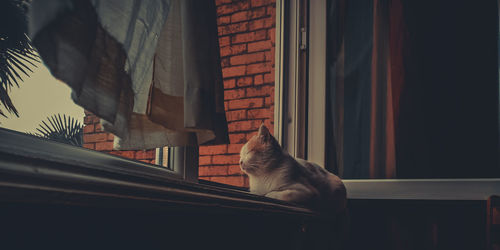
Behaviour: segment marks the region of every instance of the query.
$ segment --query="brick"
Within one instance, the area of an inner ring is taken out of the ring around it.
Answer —
[[[94,150],[95,148],[95,144],[93,143],[84,143],[83,146],[85,148]]]
[[[247,141],[251,139],[253,137],[257,135],[258,131],[254,131],[246,134],[246,139]],[[261,121],[260,125],[262,123]]]
[[[239,165],[231,165],[227,167],[227,175],[243,175],[243,171],[242,173],[241,169]]]
[[[272,95],[268,97],[265,97],[265,105],[268,106],[274,104],[274,95]]]
[[[274,74],[270,73],[266,74],[264,76],[264,83],[274,83],[274,78],[275,80]]]
[[[248,29],[251,31],[257,30],[260,29],[267,28],[266,21],[266,19],[256,19],[258,20],[254,20],[250,22],[249,21],[249,25]]]
[[[267,10],[267,15],[271,16],[273,20],[274,19],[275,19],[276,14],[275,5],[270,5],[272,6],[268,6],[266,12]]]
[[[84,119],[84,123],[85,125],[92,124],[93,122],[93,117],[91,116],[85,116]]]
[[[222,58],[221,61],[221,67],[224,68],[228,67],[230,66],[230,62],[229,58]]]
[[[107,133],[107,140],[109,141],[113,141],[114,139],[114,135],[110,133]]]
[[[260,31],[255,31],[251,32],[236,34],[233,36],[231,41],[233,45],[234,44],[245,43],[254,41],[258,41],[262,40],[267,39],[267,31],[263,30],[258,30]]]
[[[219,26],[218,28],[218,32],[219,36],[220,36],[237,33],[244,32],[248,30],[249,23],[247,22],[240,22],[242,23],[231,24],[224,26]]]
[[[223,25],[230,24],[231,22],[230,16],[221,16],[223,17],[218,17],[217,20],[217,24],[219,25]]]
[[[231,41],[231,38],[228,36],[223,36],[225,37],[220,37],[219,40],[219,45],[220,47],[229,46]]]
[[[262,40],[267,39],[267,31],[265,30],[258,30],[260,31],[255,31],[256,41],[258,40]]]
[[[236,3],[218,6],[217,9],[217,16],[229,14],[250,8],[249,1],[236,1]]]
[[[202,176],[223,176],[227,175],[227,166],[200,166],[199,169],[199,175]]]
[[[274,63],[274,57],[275,59],[274,51],[274,47],[272,47],[270,51],[266,51],[264,52],[265,58],[265,60],[269,62]]]
[[[231,90],[225,90],[224,93],[224,100],[240,99],[245,97],[245,90],[243,89],[235,89]]]
[[[270,40],[273,46],[274,44],[275,46],[276,36],[276,29],[274,28],[272,28],[267,31],[268,33],[268,37]]]
[[[108,153],[116,155],[123,157],[131,159],[135,159],[135,151],[112,151]]]
[[[267,0],[252,0],[251,3],[252,8],[262,6],[268,5],[273,3],[273,1]]]
[[[263,103],[263,98],[249,98],[247,99],[243,99],[233,100],[229,101],[229,110],[239,109],[256,108],[263,107],[264,101]]]
[[[249,52],[253,52],[267,50],[271,48],[272,46],[270,41],[268,40],[264,40],[266,41],[261,41],[250,43],[249,42],[247,51]]]
[[[253,8],[250,13],[250,19],[254,19],[259,18],[266,16],[266,7],[262,7],[258,8]]]
[[[265,54],[262,52],[257,52],[259,53],[246,54],[242,55],[232,56],[230,59],[230,63],[233,67],[235,65],[248,64],[253,63],[260,62],[264,61],[265,57]]]
[[[231,42],[234,44],[245,43],[250,41],[254,41],[255,39],[255,32],[249,32],[247,33],[243,33],[237,34],[232,37]]]
[[[271,18],[266,19],[265,22],[264,26],[267,28],[270,28],[275,27],[275,15],[272,15]]]
[[[225,78],[238,76],[242,76],[246,74],[246,66],[244,65],[240,66],[237,66],[224,68],[222,71],[224,79]]]
[[[239,78],[236,83],[237,86],[239,87],[243,87],[252,85],[253,81],[253,78],[249,76],[250,77],[247,77]]]
[[[232,121],[243,120],[247,118],[246,112],[248,111],[244,110],[236,110],[234,111],[230,111],[226,112],[226,115],[227,121]]]
[[[260,109],[256,109],[248,110],[248,118],[251,119],[258,119],[269,118],[273,115],[269,109],[267,108],[264,108]]]
[[[225,80],[223,81],[224,87],[224,89],[230,89],[235,87],[236,85],[236,80],[234,79],[228,79],[230,80]]]
[[[245,143],[247,141],[246,138],[246,134],[244,133],[235,133],[233,134],[229,134],[230,143],[234,144],[239,143]]]
[[[223,154],[227,153],[227,145],[214,145],[212,146],[200,146],[199,150],[199,154],[202,155],[212,155]]]
[[[223,47],[220,49],[220,53],[221,57],[240,54],[246,51],[247,49],[247,44],[239,44],[235,45]]]
[[[271,68],[271,64],[267,62],[263,62],[265,63],[261,63],[251,64],[247,65],[246,71],[248,75],[261,73],[270,72]]]
[[[95,123],[100,123],[100,118],[96,116],[92,116],[92,122]]]
[[[255,75],[254,78],[254,84],[256,85],[260,85],[264,83],[264,79],[263,75]]]
[[[217,155],[212,158],[212,163],[215,164],[225,165],[228,164],[238,164],[240,159],[239,155]]]
[[[255,37],[256,39],[254,40],[263,40],[268,39],[267,36],[267,30],[258,30],[256,31],[255,32]]]
[[[266,97],[264,96],[269,96],[271,92],[271,86],[254,86],[256,87],[249,88],[248,87],[246,91],[247,93],[247,97],[254,97],[261,96]]]
[[[228,125],[228,131],[230,132],[234,132],[249,131],[258,129],[262,122],[259,120],[244,120],[246,121],[241,121],[229,122]]]
[[[83,139],[84,143],[96,142],[100,142],[108,140],[107,139],[107,134],[105,133],[95,133],[93,134],[84,134],[84,135]]]
[[[90,125],[85,125],[83,128],[83,133],[86,134],[93,133],[94,131],[94,124],[88,124]]]
[[[229,110],[229,101],[225,101],[224,104],[225,111]]]
[[[95,143],[95,150],[98,151],[109,151],[113,150],[113,142],[107,141],[103,142],[99,142]]]
[[[228,153],[233,154],[239,154],[241,150],[241,149],[244,144],[229,144],[228,147]]]
[[[231,17],[231,22],[234,23],[248,20],[249,12],[247,11],[240,11],[242,12],[237,12],[232,14]]]
[[[200,156],[199,159],[199,163],[200,167],[202,165],[211,165],[212,163],[212,156],[208,155],[209,156]]]
[[[135,158],[138,159],[154,159],[156,156],[156,151],[154,150],[140,150],[136,152]]]
[[[97,132],[103,132],[102,126],[101,126],[100,122],[95,124],[94,125],[94,131]]]
[[[219,6],[223,4],[227,4],[232,2],[232,0],[216,0],[216,6]]]
[[[236,186],[243,187],[245,186],[245,178],[242,176],[228,176],[222,177],[210,177],[210,181]]]

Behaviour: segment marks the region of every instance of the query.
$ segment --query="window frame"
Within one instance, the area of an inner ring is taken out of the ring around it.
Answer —
[[[199,170],[198,161],[199,154],[198,151],[198,147],[188,146],[184,146],[182,147],[168,147],[156,148],[156,152],[155,161],[156,165],[163,167],[167,170],[171,171],[184,180],[196,183],[198,182],[198,168]],[[164,158],[164,152],[159,152],[165,150],[165,148],[169,148],[168,149],[167,161],[166,166],[162,159],[160,163],[159,162],[160,157]]]
[[[326,9],[326,0],[309,1],[305,0],[277,0],[276,5],[277,31],[276,46],[275,105],[275,136],[281,144],[292,156],[306,159],[324,166],[325,162],[325,139],[324,135],[326,114],[325,106],[326,100],[326,87],[324,83],[326,78],[326,12],[319,10]],[[308,19],[307,14],[311,12],[319,12]]]
[[[326,0],[277,0],[276,54],[275,99],[275,136],[284,148],[290,155],[308,160],[317,163],[321,166],[325,167],[326,98]],[[483,179],[344,179],[348,199],[378,199],[383,200],[398,199],[421,200],[486,200],[492,195],[500,195],[500,178],[485,178]],[[307,60],[297,61],[294,53],[298,53],[299,47],[300,35],[297,31],[301,12],[298,8],[305,5],[309,16],[306,32]],[[301,110],[296,107],[301,102],[290,100],[298,97],[293,90],[299,88],[306,89],[307,95],[306,109],[300,111],[308,114],[296,114]],[[296,128],[301,116],[306,121],[302,133],[306,134],[305,140],[301,140]],[[297,149],[300,143],[307,144],[305,151],[305,156],[298,153]],[[296,77],[304,72],[297,72],[302,68],[306,68],[308,73],[306,78]],[[305,64],[306,67],[297,66],[299,63]]]

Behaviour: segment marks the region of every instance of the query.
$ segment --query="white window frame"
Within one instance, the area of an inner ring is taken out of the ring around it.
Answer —
[[[316,0],[312,1],[302,0],[277,0],[276,5],[276,53],[275,68],[276,72],[275,79],[275,136],[281,144],[292,156],[306,159],[325,167],[325,123],[326,87],[325,83],[326,77],[326,11],[320,11],[326,9],[326,0]],[[310,17],[308,22],[301,23],[300,14],[308,5],[310,12],[319,13]],[[299,100],[305,85],[304,81],[306,77],[309,84],[306,90],[306,101]],[[295,54],[306,53],[308,58],[305,60],[307,65],[301,65],[304,61],[300,62]],[[310,71],[302,79],[300,74],[305,74],[299,70],[304,67]],[[308,37],[314,37],[319,39],[308,39]]]

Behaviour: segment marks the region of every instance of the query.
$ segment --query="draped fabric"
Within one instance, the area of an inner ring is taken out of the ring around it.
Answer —
[[[33,1],[30,13],[30,34],[44,62],[55,77],[68,84],[73,89],[72,98],[76,103],[100,117],[104,129],[115,134],[114,148],[120,150],[145,149],[166,146],[175,146],[228,143],[228,139],[223,100],[222,74],[220,65],[215,6],[214,1],[176,0],[153,0],[149,1],[127,0],[77,0],[71,1]]]
[[[491,0],[473,4],[462,0],[451,3],[444,1],[364,0],[336,0],[327,2],[327,107],[327,167],[344,178],[445,178],[500,177],[498,137],[498,88],[498,2]]]

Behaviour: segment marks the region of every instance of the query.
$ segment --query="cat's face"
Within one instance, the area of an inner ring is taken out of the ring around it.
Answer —
[[[272,165],[268,163],[275,161],[279,156],[281,149],[278,143],[275,139],[270,133],[266,126],[262,124],[257,135],[251,138],[242,148],[240,152],[240,167],[243,172],[249,175],[258,176],[267,173],[270,169],[268,168]]]

